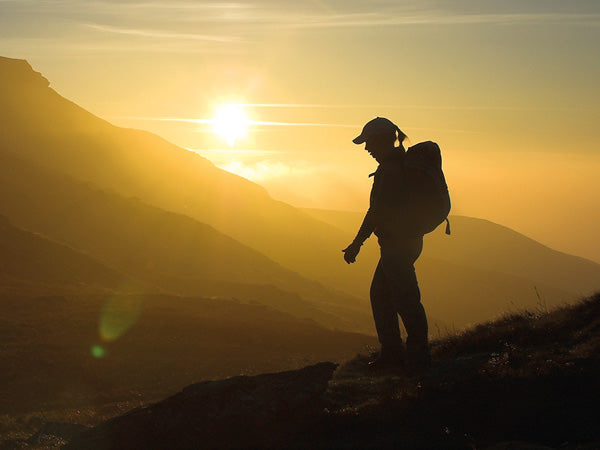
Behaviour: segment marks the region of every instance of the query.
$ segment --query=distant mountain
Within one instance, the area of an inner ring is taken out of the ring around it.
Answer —
[[[477,269],[504,273],[524,278],[580,295],[588,295],[600,288],[600,264],[583,258],[556,251],[507,227],[483,219],[461,216],[450,216],[452,234],[448,237],[441,226],[426,236],[423,257],[436,259],[463,266]],[[362,213],[311,209],[304,209],[307,213],[348,233],[356,232],[364,216]]]
[[[15,224],[25,229],[34,230],[85,253],[133,278],[144,281],[149,292],[168,292],[183,295],[203,295],[234,296],[247,301],[253,300],[299,316],[317,320],[326,326],[371,331],[370,317],[364,313],[357,300],[345,294],[334,292],[283,267],[256,251],[185,215],[168,212],[146,204],[137,199],[127,199],[115,194],[102,191],[94,187],[7,153],[0,153],[0,213],[10,217]],[[25,259],[26,249],[21,249]]]
[[[40,235],[20,229],[11,224],[7,218],[0,216],[0,294],[10,293],[15,294],[44,295],[62,293],[92,293],[113,292],[126,286],[128,290],[141,292],[145,288],[143,284],[116,270],[108,267],[89,256],[65,245],[48,239]]]
[[[448,239],[441,228],[426,237],[428,248],[424,255],[464,266],[511,274],[533,280],[566,291],[575,293],[579,296],[591,294],[600,288],[600,264],[586,259],[554,250],[507,227],[482,219],[460,216],[452,216],[452,238]],[[543,219],[539,225],[543,227]]]

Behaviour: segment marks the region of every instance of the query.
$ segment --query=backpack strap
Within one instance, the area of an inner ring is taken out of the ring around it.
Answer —
[[[445,234],[450,235],[451,233],[450,227],[450,223],[448,218],[446,218],[446,225]]]

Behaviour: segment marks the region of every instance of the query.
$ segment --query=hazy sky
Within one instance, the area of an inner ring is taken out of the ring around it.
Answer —
[[[365,122],[378,115],[390,118],[415,142],[434,139],[442,146],[445,170],[451,190],[454,213],[486,218],[513,228],[555,248],[600,261],[600,237],[596,236],[600,215],[600,151],[596,138],[600,116],[600,2],[594,1],[361,1],[255,1],[226,3],[193,1],[14,1],[0,0],[0,55],[27,59],[37,71],[42,72],[60,94],[117,125],[151,130],[184,147],[194,149],[218,165],[264,184],[274,197],[301,206],[364,210],[371,181],[366,176],[376,165],[361,148],[350,143]],[[251,122],[247,135],[231,146],[206,123],[225,102],[243,103]]]

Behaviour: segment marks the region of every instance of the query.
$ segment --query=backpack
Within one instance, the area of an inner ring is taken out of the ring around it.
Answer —
[[[446,234],[450,234],[450,227],[448,216],[451,206],[449,192],[442,169],[441,151],[438,145],[431,141],[425,141],[417,144],[407,149],[404,161],[404,168],[409,190],[409,208],[411,220],[411,228],[421,234],[427,234],[437,228],[442,222],[446,221]]]

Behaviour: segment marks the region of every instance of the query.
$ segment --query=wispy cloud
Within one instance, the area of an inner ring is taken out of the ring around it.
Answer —
[[[202,124],[214,124],[214,120],[210,119],[197,119],[185,118],[163,117],[155,117],[133,116],[120,116],[115,119],[137,120],[144,121],[153,121],[176,122],[180,122]]]
[[[303,122],[288,122],[266,121],[258,121],[252,120],[248,122],[251,125],[281,126],[288,126],[311,127],[332,127],[351,128],[355,128],[361,125],[351,124],[323,123]]]
[[[268,121],[251,120],[247,121],[248,125],[280,126],[305,127],[334,127],[355,128],[363,125],[349,124],[325,123],[301,122],[290,122]],[[177,118],[173,117],[139,117],[126,116],[117,118],[120,119],[150,121],[178,122],[198,124],[207,124],[214,125],[216,120],[210,119]]]
[[[258,0],[247,2],[156,1],[109,1],[57,0],[51,1],[17,0],[1,0],[3,8],[0,24],[0,35],[3,39],[37,37],[45,39],[57,37],[65,46],[77,41],[84,50],[106,50],[95,40],[104,40],[107,35],[114,35],[109,47],[119,51],[140,51],[131,47],[132,36],[138,38],[135,43],[141,51],[191,53],[224,51],[238,53],[253,52],[242,43],[267,44],[273,43],[273,35],[283,32],[303,33],[318,29],[335,30],[387,27],[456,26],[481,25],[514,26],[546,25],[557,26],[596,26],[600,24],[599,8],[585,10],[574,8],[569,12],[539,7],[532,11],[519,11],[516,7],[504,6],[504,13],[496,13],[497,6],[489,3],[479,8],[480,13],[468,13],[452,10],[452,6],[423,6],[415,2],[365,2],[359,1],[337,2],[296,1],[292,3]],[[199,42],[222,45],[198,46]],[[81,34],[81,28],[89,32]]]
[[[86,23],[85,26],[100,31],[110,33],[145,37],[167,39],[171,39],[192,40],[218,42],[242,42],[241,38],[234,36],[228,36],[205,34],[183,33],[175,33],[155,30],[151,30],[128,28],[123,28],[105,25]]]
[[[407,14],[392,11],[384,13],[362,13],[339,15],[305,16],[301,20],[289,21],[288,26],[296,28],[319,28],[352,27],[396,26],[403,25],[452,25],[487,24],[510,25],[557,24],[596,24],[600,23],[600,14],[539,13],[493,14],[441,14],[435,11],[429,13]]]
[[[202,148],[185,147],[185,149],[193,152],[207,154],[215,154],[221,156],[225,155],[232,156],[247,156],[268,155],[286,153],[290,153],[290,151],[282,150],[253,150],[243,149],[221,148],[208,149]]]
[[[153,1],[131,2],[118,2],[119,8],[148,9],[173,10],[173,9],[194,10],[198,11],[203,10],[232,10],[253,8],[253,4],[238,2],[212,2],[186,1]],[[116,4],[114,2],[100,1],[88,2],[107,6]]]
[[[272,126],[279,127],[315,127],[338,128],[347,128],[360,129],[365,124],[318,123],[320,122],[292,122],[270,121],[249,120],[247,123],[251,126],[263,126],[268,127]],[[211,119],[176,118],[172,117],[140,117],[124,116],[116,118],[118,119],[148,121],[175,122],[206,125],[214,125],[215,121]],[[461,129],[431,128],[429,127],[414,127],[407,124],[401,128],[408,130],[412,130],[436,132],[474,134],[478,133],[477,131]],[[207,128],[205,129],[197,129],[196,132],[204,132],[213,131]]]
[[[334,109],[386,109],[415,110],[456,110],[467,111],[471,110],[476,111],[572,111],[586,109],[581,107],[535,106],[501,105],[422,105],[400,104],[310,104],[288,103],[234,103],[242,107],[257,108],[311,108]]]

